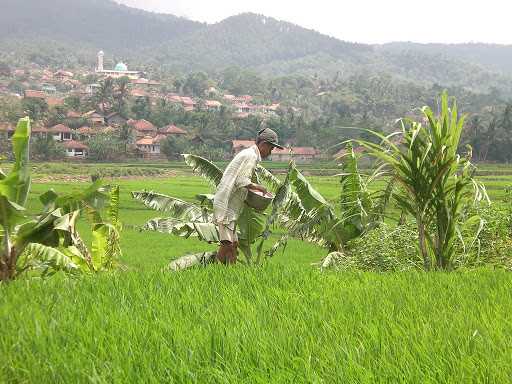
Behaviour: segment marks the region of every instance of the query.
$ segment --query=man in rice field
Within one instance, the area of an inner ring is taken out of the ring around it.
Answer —
[[[267,158],[275,147],[283,149],[278,143],[278,136],[274,131],[268,128],[264,128],[259,131],[254,145],[239,152],[228,165],[218,186],[214,199],[214,220],[218,227],[221,245],[217,254],[217,260],[225,264],[231,264],[236,262],[237,256],[238,239],[236,231],[236,222],[244,206],[244,202],[247,196],[248,188],[266,193],[266,189],[262,186],[251,182],[251,180],[256,167],[262,158]]]

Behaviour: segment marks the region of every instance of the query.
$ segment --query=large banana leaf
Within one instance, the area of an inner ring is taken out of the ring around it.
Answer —
[[[260,165],[258,165],[255,170],[255,174],[258,178],[258,182],[263,182],[272,192],[276,192],[282,183],[280,179],[275,176],[269,171],[267,169]]]
[[[183,156],[185,161],[194,171],[198,173],[206,179],[215,186],[219,184],[222,178],[223,173],[221,169],[211,162],[203,157],[190,154],[184,154]]]
[[[76,273],[80,272],[80,263],[72,259],[80,259],[81,256],[77,249],[67,249],[63,247],[52,247],[41,244],[31,243],[25,247],[24,251],[20,257],[17,266],[18,272],[37,269],[42,270],[45,275],[62,270],[63,271],[72,273]]]
[[[116,227],[111,224],[101,224],[96,226],[92,233],[92,238],[91,257],[92,265],[95,271],[108,270],[113,268],[122,255],[121,249],[119,243],[119,234]]]
[[[314,209],[318,209],[322,207],[329,207],[329,205],[323,197],[309,182],[297,169],[293,164],[289,172],[289,179],[295,190],[300,199],[302,206],[308,211]]]
[[[210,216],[208,212],[206,212],[204,208],[177,198],[149,191],[135,191],[131,193],[133,198],[140,201],[149,208],[159,211],[168,212],[176,219],[188,221],[207,221]]]
[[[239,242],[239,247],[246,257],[248,263],[252,262],[252,253],[251,246],[262,234],[265,227],[265,214],[261,213],[246,205],[242,211],[237,222],[239,233],[238,232]]]
[[[216,243],[220,242],[217,228],[214,223],[206,222],[189,222],[174,218],[173,216],[169,218],[155,218],[148,221],[142,228],[143,230],[156,231],[162,233],[172,234],[177,236],[186,238],[193,237],[197,237],[201,240],[210,243]]]
[[[12,139],[12,143],[15,160],[13,167],[9,174],[0,180],[0,195],[21,206],[25,205],[31,185],[31,180],[29,162],[29,143],[31,131],[30,124],[30,120],[27,116],[19,121]]]

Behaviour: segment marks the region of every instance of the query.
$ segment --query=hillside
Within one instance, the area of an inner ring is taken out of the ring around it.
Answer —
[[[182,38],[161,45],[156,58],[168,65],[193,65],[198,68],[223,67],[233,65],[248,67],[255,67],[277,61],[288,60],[294,60],[313,55],[328,54],[336,58],[342,58],[347,61],[356,61],[374,50],[368,45],[348,43],[290,23],[281,21],[261,15],[247,13],[231,17]]]
[[[2,12],[0,12],[0,40],[7,40],[20,39],[29,41],[35,39],[55,40],[62,43],[76,44],[107,49],[130,50],[171,40],[188,33],[204,28],[203,24],[172,16],[152,13],[120,5],[110,0],[2,0]]]
[[[355,75],[386,74],[405,81],[426,85],[456,86],[479,92],[498,91],[506,95],[512,95],[512,46],[473,44],[458,45],[397,43],[374,46],[345,42],[293,24],[261,15],[249,13],[231,17],[211,26],[170,15],[157,14],[128,7],[106,0],[4,0],[0,21],[0,48],[4,54],[2,59],[12,63],[36,63],[42,66],[93,68],[98,49],[106,49],[110,62],[119,57],[132,65],[152,72],[183,73],[200,70],[215,74],[228,67],[234,66],[254,70],[267,77],[285,76],[297,74],[327,78],[336,77],[348,78]]]
[[[508,74],[512,74],[512,46],[508,45],[474,43],[462,44],[424,44],[404,42],[393,43],[385,44],[379,47],[382,51],[398,54],[407,51],[419,52],[430,55],[440,55],[481,65],[490,69],[503,72]]]

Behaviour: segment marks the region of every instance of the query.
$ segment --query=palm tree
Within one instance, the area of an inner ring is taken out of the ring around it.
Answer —
[[[100,86],[95,93],[93,98],[95,105],[99,105],[103,113],[107,113],[107,109],[109,109],[112,104],[113,98],[114,80],[110,77],[108,77],[101,81],[100,82]]]
[[[120,114],[124,116],[126,105],[126,101],[129,92],[128,87],[130,81],[128,77],[124,76],[115,80],[115,88],[113,91],[113,98],[115,101],[114,110]]]

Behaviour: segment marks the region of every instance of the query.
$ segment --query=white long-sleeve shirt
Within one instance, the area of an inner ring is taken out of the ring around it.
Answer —
[[[228,165],[225,170],[222,178],[217,188],[213,203],[214,211],[214,219],[217,224],[231,224],[237,220],[243,208],[246,197],[248,192],[246,187],[251,184],[251,179],[256,167],[261,160],[261,155],[256,144],[239,152]]]

